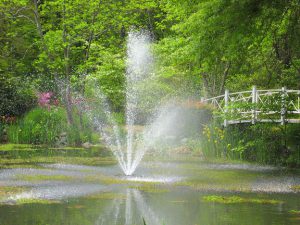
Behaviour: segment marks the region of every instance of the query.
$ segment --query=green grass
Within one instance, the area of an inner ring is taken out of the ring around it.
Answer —
[[[282,201],[270,199],[262,199],[248,198],[244,198],[237,196],[225,196],[209,195],[211,196],[206,196],[202,197],[203,200],[207,202],[213,202],[226,204],[245,203],[249,203],[266,204],[279,204],[283,203]]]
[[[39,148],[42,147],[38,145],[22,144],[1,144],[0,147],[0,151],[6,151],[23,150],[34,150]]]
[[[73,164],[92,165],[90,166],[97,165],[113,165],[117,163],[115,159],[111,157],[67,157],[59,156],[47,157],[41,156],[43,157],[22,158],[16,158],[10,159],[4,158],[0,158],[0,164],[2,168],[4,168],[12,166],[17,165],[21,166],[30,164],[30,165],[34,164],[43,163],[62,163]]]
[[[47,149],[48,150],[87,150],[84,148],[80,147],[76,147],[68,146],[70,147],[66,146],[68,147],[54,147],[56,148],[52,147]]]
[[[44,149],[45,151],[52,150],[86,150],[85,148],[81,147],[65,146],[67,147],[49,147],[45,145],[41,145],[23,144],[17,144],[9,143],[7,144],[0,144],[0,151],[10,151],[19,150],[17,151],[24,150],[37,150]],[[96,148],[102,150],[100,149],[105,149],[105,146],[103,145],[96,145],[98,146],[93,146],[90,148]]]
[[[17,144],[9,143],[7,144],[0,144],[0,151],[11,151],[30,150],[43,150],[47,151],[52,150],[50,151],[57,150],[80,150],[84,151],[89,150],[87,149],[82,147],[75,147],[71,146],[61,147],[50,147],[46,145],[41,145],[23,144]],[[104,145],[96,145],[88,149],[96,149],[102,150],[106,148],[105,147]]]

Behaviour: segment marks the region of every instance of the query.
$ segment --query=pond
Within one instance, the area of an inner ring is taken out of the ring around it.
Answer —
[[[100,224],[109,225],[116,224],[137,225],[142,224],[178,225],[223,224],[234,225],[247,224],[251,225],[290,224],[300,224],[300,180],[299,171],[290,171],[285,169],[266,166],[257,166],[249,164],[210,163],[191,158],[192,159],[151,161],[143,162],[137,171],[133,176],[123,176],[116,165],[100,166],[89,166],[70,164],[42,164],[34,165],[30,168],[16,168],[0,170],[0,224],[11,225],[31,225],[35,224],[46,225],[81,225]]]

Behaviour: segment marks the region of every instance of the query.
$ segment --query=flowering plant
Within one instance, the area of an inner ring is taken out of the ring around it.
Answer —
[[[54,105],[57,106],[59,105],[59,101],[57,99],[53,99],[53,95],[54,96],[53,92],[40,92],[42,93],[38,93],[38,102],[39,106],[44,107],[48,107],[46,108],[50,109],[50,105]]]

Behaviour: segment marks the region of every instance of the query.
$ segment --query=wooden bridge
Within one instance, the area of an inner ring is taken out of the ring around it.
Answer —
[[[201,102],[212,106],[215,110],[215,116],[223,118],[225,126],[232,124],[245,123],[250,123],[254,124],[259,122],[280,123],[283,125],[287,123],[300,123],[300,90],[289,90],[284,87],[280,89],[259,90],[254,86],[251,91],[246,91],[231,93],[227,89],[223,95],[207,99],[202,99]]]

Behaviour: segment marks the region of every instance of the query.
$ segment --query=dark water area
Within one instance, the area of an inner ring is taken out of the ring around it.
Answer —
[[[200,199],[203,194],[195,191],[172,191],[168,193],[159,194],[143,193],[140,191],[130,189],[125,191],[126,198],[104,199],[75,198],[58,204],[27,204],[20,206],[0,206],[0,220],[1,224],[25,224],[23,225],[42,224],[86,225],[95,224],[143,224],[143,217],[148,224],[170,224],[174,225],[193,224],[257,224],[274,224],[278,225],[287,224],[299,224],[299,216],[288,212],[290,210],[299,207],[299,196],[291,194],[283,194],[264,195],[263,198],[284,199],[285,203],[280,205],[252,204],[245,203],[241,204],[222,204],[203,202]],[[249,197],[249,195],[240,195]]]

